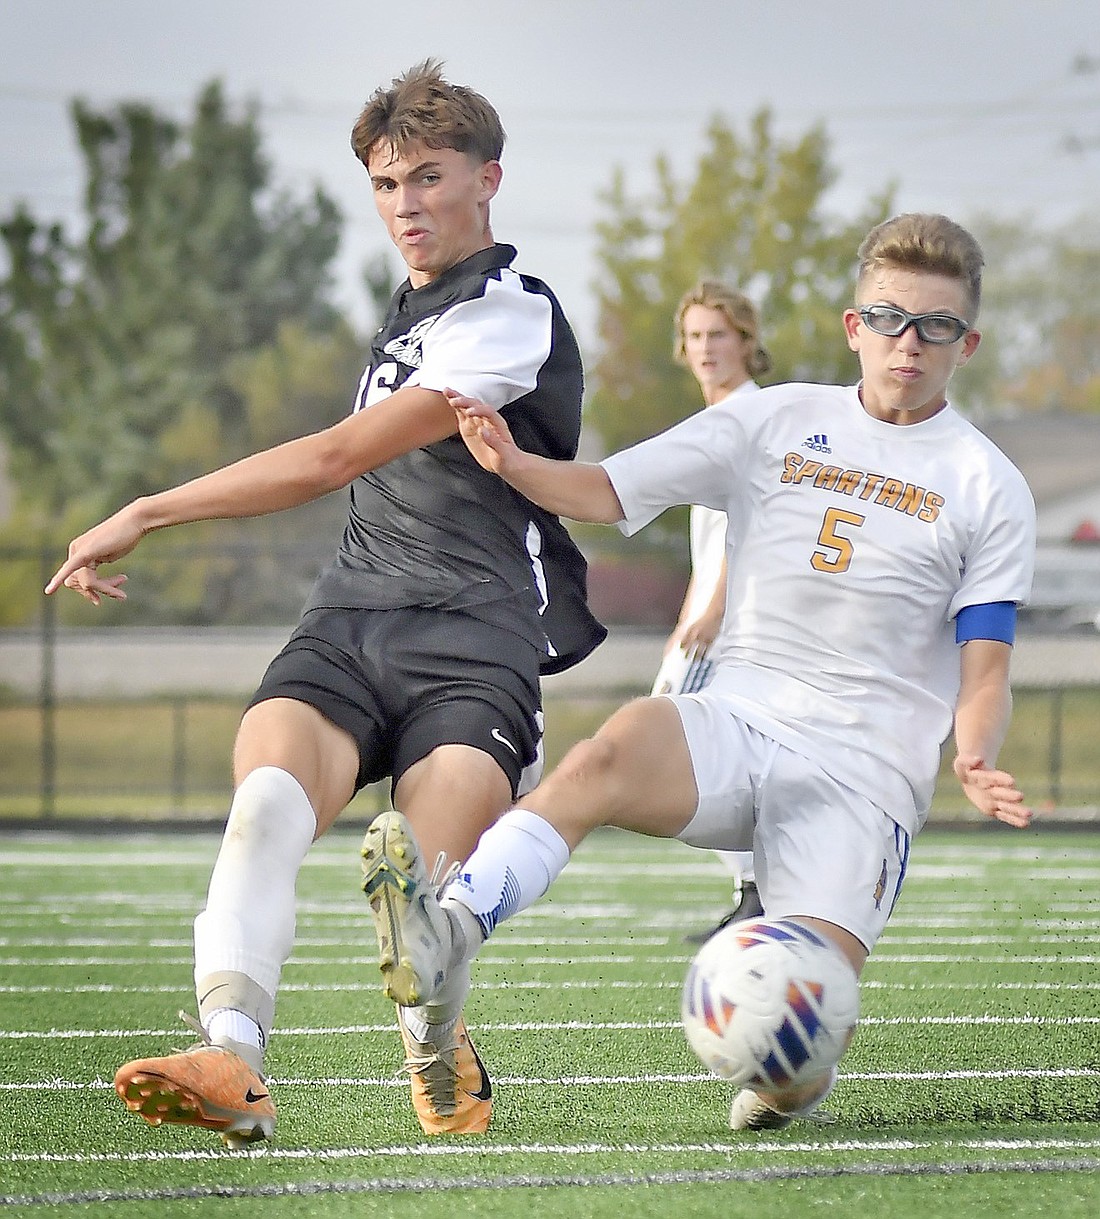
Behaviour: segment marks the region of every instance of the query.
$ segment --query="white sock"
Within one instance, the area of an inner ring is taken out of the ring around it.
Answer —
[[[565,842],[552,825],[537,814],[515,807],[505,814],[482,835],[475,850],[446,889],[446,898],[463,906],[473,914],[484,938],[488,937],[500,922],[529,907],[543,895],[568,861],[570,853]]]
[[[295,931],[295,887],[298,872],[316,832],[316,819],[311,805],[298,780],[281,768],[266,766],[252,771],[239,786],[234,797],[221,846],[210,881],[206,906],[194,921],[196,987],[212,975],[228,973],[244,974],[274,1001],[282,968],[292,949]]]
[[[211,1013],[203,1022],[203,1027],[213,1044],[220,1044],[226,1040],[252,1046],[261,1051],[265,1048],[265,1038],[258,1023],[245,1013],[228,1008],[221,1008]]]
[[[445,982],[429,1003],[413,1008],[402,1009],[406,1027],[417,1040],[424,1042],[439,1042],[455,1027],[461,1015],[470,987],[470,964],[468,959],[463,959],[447,969]]]

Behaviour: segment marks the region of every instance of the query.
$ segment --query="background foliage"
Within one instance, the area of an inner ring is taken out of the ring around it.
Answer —
[[[620,171],[602,198],[608,217],[599,224],[598,262],[603,276],[595,286],[599,307],[599,348],[594,367],[595,386],[589,418],[609,450],[660,431],[701,405],[694,380],[671,359],[676,305],[686,289],[703,276],[720,279],[749,295],[760,308],[764,325],[762,338],[774,361],[767,383],[795,380],[830,381],[851,379],[853,362],[840,337],[838,314],[851,299],[853,254],[866,230],[889,214],[891,197],[886,189],[856,216],[840,221],[827,215],[822,201],[835,176],[829,165],[824,131],[817,126],[798,139],[783,141],[774,136],[769,111],[760,110],[743,136],[717,116],[707,130],[707,144],[691,181],[677,182],[665,157],[655,161],[655,190],[640,198],[630,197]]]
[[[142,104],[126,104],[102,114],[76,101],[71,110],[85,169],[84,218],[79,234],[40,221],[22,206],[0,224],[6,274],[0,282],[0,430],[7,445],[17,504],[6,537],[61,545],[82,528],[133,498],[187,479],[256,449],[333,422],[344,410],[359,370],[358,343],[349,326],[329,302],[330,266],[339,245],[341,218],[333,202],[318,188],[302,201],[271,190],[271,170],[262,153],[255,112],[232,115],[217,83],[199,95],[191,122],[183,129]],[[146,583],[140,612],[154,620],[170,607],[174,620],[205,621],[250,615],[253,609],[232,569],[186,562]],[[209,524],[186,540],[217,538],[225,527]],[[317,514],[306,514],[288,528],[308,531]]]
[[[76,100],[70,110],[83,162],[84,214],[71,231],[20,206],[0,220],[0,445],[14,490],[13,514],[0,525],[0,545],[46,546],[60,554],[69,538],[132,498],[185,480],[250,452],[328,425],[346,413],[366,342],[331,300],[332,270],[343,222],[333,201],[318,187],[298,197],[276,187],[253,108],[234,113],[217,82],[202,89],[188,123],[180,124],[137,102],[100,112]],[[830,211],[829,192],[836,179],[824,126],[781,139],[766,108],[737,125],[717,114],[708,122],[702,155],[681,177],[666,155],[655,159],[651,183],[631,186],[619,168],[610,173],[598,226],[597,335],[586,357],[591,395],[585,411],[589,450],[610,451],[665,428],[702,405],[691,375],[672,360],[673,313],[681,294],[703,274],[724,279],[757,302],[774,367],[762,380],[852,381],[858,374],[838,317],[850,300],[856,247],[865,232],[894,209],[890,182],[844,217]],[[967,219],[988,252],[982,352],[955,379],[955,404],[978,416],[1005,411],[1100,411],[1100,312],[1093,286],[1100,271],[1100,229],[1091,218],[1059,231],[1040,230],[1028,219],[990,215]],[[212,523],[162,535],[135,556],[128,570],[142,578],[142,595],[126,607],[126,622],[233,623],[284,620],[295,610],[270,563],[250,556],[273,540],[301,549],[315,568],[332,549],[345,512],[343,493],[267,521]],[[631,564],[684,567],[684,514],[670,513],[628,546]],[[38,613],[39,591],[0,569],[0,624],[28,621]],[[366,295],[379,313],[395,286],[379,253],[363,268]],[[577,528],[585,549],[611,563],[622,560],[617,531]],[[84,622],[87,608],[65,598],[58,612]]]

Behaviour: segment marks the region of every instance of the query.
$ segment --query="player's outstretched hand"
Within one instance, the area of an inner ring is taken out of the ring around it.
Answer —
[[[982,814],[1018,828],[1026,828],[1031,822],[1034,811],[1023,803],[1023,797],[1013,776],[1003,771],[987,768],[984,759],[976,755],[960,755],[955,758],[953,768],[967,798]]]
[[[512,436],[507,424],[499,412],[477,400],[460,394],[451,389],[445,389],[444,394],[455,410],[460,434],[471,453],[481,466],[493,473],[503,476],[521,453]]]
[[[101,578],[97,572],[98,565],[120,559],[132,551],[144,534],[144,530],[138,525],[129,509],[122,510],[72,541],[68,550],[68,558],[45,586],[45,594],[50,595],[63,585],[77,592],[95,605],[99,605],[103,597],[118,600],[126,600],[126,593],[121,589],[127,578],[123,573]]]

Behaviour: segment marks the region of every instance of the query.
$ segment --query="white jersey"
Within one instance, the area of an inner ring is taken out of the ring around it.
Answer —
[[[697,504],[691,504],[689,516],[689,547],[691,578],[686,604],[681,612],[681,621],[693,622],[700,618],[709,605],[717,585],[723,577],[723,561],[726,553],[728,520],[725,512]],[[691,659],[678,647],[673,647],[663,659],[653,684],[652,693],[682,693],[695,692],[705,687],[712,678],[715,670],[714,659],[721,646],[720,632],[704,657]],[[760,388],[754,381],[748,380],[707,409],[736,409],[743,396]]]
[[[689,550],[693,580],[690,600],[687,609],[687,619],[693,621],[700,617],[709,604],[714,591],[722,575],[722,565],[726,550],[727,518],[725,512],[699,504],[692,504],[689,516]],[[719,410],[739,408],[747,394],[758,391],[760,387],[752,380],[745,382],[712,406],[703,409]]]
[[[796,384],[761,389],[731,410],[709,409],[603,462],[624,510],[623,533],[631,535],[673,504],[698,503],[726,513],[729,562],[726,617],[717,675],[701,697],[722,697],[744,721],[820,765],[825,771],[875,802],[912,833],[920,826],[931,801],[942,743],[950,731],[960,680],[960,661],[952,620],[966,605],[1025,601],[1030,592],[1035,538],[1035,508],[1023,476],[994,445],[948,406],[925,422],[902,427],[876,420],[864,410],[855,387]]]

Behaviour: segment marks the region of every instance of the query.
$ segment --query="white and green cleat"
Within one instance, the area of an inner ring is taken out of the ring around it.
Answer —
[[[399,1006],[414,1007],[429,1002],[442,984],[452,955],[453,936],[449,919],[439,904],[435,885],[425,866],[408,820],[399,812],[390,811],[380,814],[367,829],[362,848],[363,890],[368,898],[378,942],[384,994]]]

